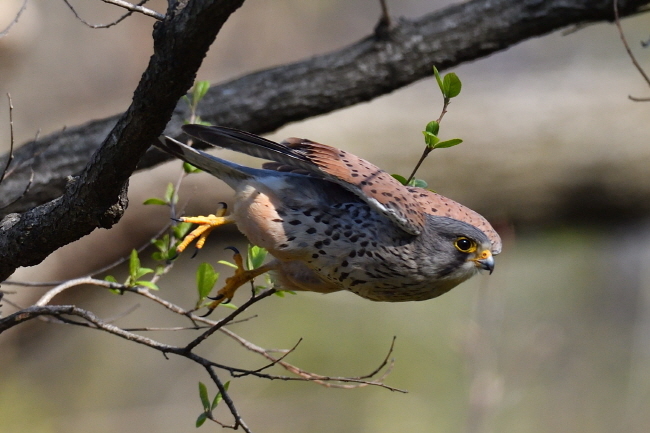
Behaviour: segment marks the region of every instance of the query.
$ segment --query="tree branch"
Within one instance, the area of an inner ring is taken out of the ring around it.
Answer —
[[[441,70],[503,50],[523,41],[564,27],[581,23],[614,20],[610,0],[552,0],[541,2],[534,0],[474,0],[463,4],[451,6],[417,19],[395,21],[387,37],[377,41],[372,34],[346,48],[299,62],[263,70],[213,87],[202,101],[199,114],[203,120],[216,124],[242,129],[258,134],[270,132],[288,123],[323,114],[375,98],[429,76],[433,63]],[[66,185],[66,177],[78,173],[120,117],[116,115],[65,130],[25,144],[16,153],[15,174],[0,185],[0,208],[22,192],[29,176],[30,158],[35,152],[39,157],[34,165],[38,175],[29,193],[17,203],[0,211],[0,216],[29,209],[61,195]],[[188,107],[181,101],[176,107],[165,133],[178,138],[183,121],[189,117]],[[646,0],[621,0],[619,7],[621,16],[628,16],[650,2]],[[148,168],[170,157],[151,150],[140,163],[138,169]]]
[[[98,227],[109,228],[119,220],[127,205],[126,192],[129,178],[148,146],[163,130],[171,115],[178,100],[190,88],[204,56],[219,30],[230,14],[240,6],[243,0],[220,1],[196,0],[186,4],[182,2],[168,12],[165,20],[154,25],[154,53],[134,94],[132,104],[107,134],[100,148],[92,156],[80,175],[67,182],[63,196],[22,214],[0,222],[0,281],[4,280],[18,267],[38,264],[53,251],[89,233]]]

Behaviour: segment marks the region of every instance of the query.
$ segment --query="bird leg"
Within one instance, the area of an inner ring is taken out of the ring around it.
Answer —
[[[214,301],[207,305],[208,312],[201,317],[205,317],[212,313],[215,308],[222,303],[231,301],[237,289],[246,283],[253,280],[256,277],[274,269],[277,265],[276,260],[251,270],[244,269],[243,258],[237,249],[232,248],[235,252],[233,258],[237,267],[234,275],[226,279],[226,282],[224,287],[218,291],[217,296],[210,298]]]
[[[180,221],[198,224],[199,226],[186,236],[181,244],[176,248],[176,252],[180,253],[186,249],[192,241],[198,238],[196,245],[197,250],[201,249],[204,245],[210,233],[218,226],[235,222],[235,218],[231,215],[225,215],[227,211],[227,205],[224,203],[220,203],[221,205],[215,214],[211,214],[207,216],[185,217],[178,218]]]

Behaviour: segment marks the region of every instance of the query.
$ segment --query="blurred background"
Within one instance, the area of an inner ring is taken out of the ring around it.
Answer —
[[[650,428],[650,224],[648,213],[650,146],[650,105],[631,102],[627,95],[646,96],[650,93],[628,59],[613,24],[597,24],[566,35],[557,32],[454,69],[464,83],[442,124],[441,138],[463,137],[463,145],[433,154],[419,174],[434,189],[488,216],[506,242],[493,276],[479,276],[438,299],[420,303],[386,304],[369,302],[347,293],[324,295],[307,293],[264,300],[249,311],[259,317],[231,327],[233,331],[265,348],[287,348],[304,339],[289,361],[307,370],[334,376],[362,376],[380,364],[396,335],[395,366],[386,384],[410,391],[407,395],[370,387],[352,390],[327,389],[310,383],[236,379],[229,390],[242,415],[253,431],[470,432],[647,432]],[[201,410],[196,382],[210,382],[204,371],[186,360],[170,357],[100,332],[33,321],[0,335],[0,432],[194,432],[194,420]],[[136,15],[109,29],[92,30],[79,23],[63,1],[32,1],[11,33],[0,41],[0,90],[13,98],[16,142],[124,111],[151,53],[151,19]],[[370,33],[380,13],[377,0],[303,2],[250,0],[227,21],[197,78],[217,83],[263,68],[338,49]],[[347,149],[394,173],[409,174],[421,151],[423,126],[438,115],[443,104],[434,80],[428,79],[373,101],[285,127],[269,138],[304,137]],[[167,183],[178,180],[181,163],[173,162],[132,178],[129,211],[114,229],[100,231],[60,250],[37,267],[21,269],[11,279],[23,281],[49,281],[76,277],[100,268],[148,241],[169,219],[167,208],[140,205],[147,197],[162,196]],[[116,321],[119,326],[175,326],[184,322],[132,296],[116,296],[94,287],[72,289],[54,301],[86,307],[104,318],[118,317],[136,305],[137,310]],[[197,260],[181,257],[171,274],[160,282],[162,296],[189,308],[195,301],[194,271],[201,261],[217,262],[226,245],[246,246],[232,229],[214,234]],[[217,180],[201,173],[186,180],[180,194],[187,214],[212,213],[216,202],[231,199],[229,190]],[[219,334],[204,344],[201,353],[225,364],[256,368],[265,362]],[[122,11],[99,2],[70,1],[84,19],[95,24],[112,22]],[[454,2],[404,0],[388,3],[392,16],[418,17]],[[650,68],[649,52],[635,48],[649,37],[647,15],[623,21],[640,62]],[[8,299],[26,306],[35,301],[43,289],[2,287],[19,292]],[[179,344],[190,340],[192,331],[146,334],[161,341]],[[12,20],[22,1],[2,0],[0,29]],[[8,149],[9,135],[7,103],[0,103],[1,151]],[[167,2],[158,0],[147,5],[162,12]],[[230,417],[222,407],[219,414],[225,422]],[[243,289],[234,303],[247,299]],[[124,269],[111,272],[122,280]],[[14,310],[4,303],[3,315]]]

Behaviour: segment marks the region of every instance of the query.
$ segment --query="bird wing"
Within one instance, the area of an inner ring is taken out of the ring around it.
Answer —
[[[415,235],[420,234],[425,224],[426,215],[417,198],[408,188],[395,179],[391,175],[365,160],[345,151],[305,139],[291,138],[280,143],[273,142],[252,134],[224,127],[210,127],[199,125],[184,125],[183,130],[190,136],[211,144],[276,162],[281,165],[266,168],[278,168],[287,166],[290,171],[303,170],[310,175],[326,179],[338,184],[356,195],[377,211],[383,214],[404,231]]]

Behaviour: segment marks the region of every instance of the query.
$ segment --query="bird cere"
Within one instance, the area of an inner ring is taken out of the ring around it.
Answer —
[[[231,299],[238,287],[269,271],[277,288],[288,290],[326,293],[347,290],[369,300],[394,302],[426,300],[441,295],[482,270],[494,271],[494,257],[502,250],[500,237],[485,218],[459,203],[423,188],[406,185],[371,163],[346,151],[304,139],[293,138],[277,143],[249,133],[229,128],[191,124],[182,127],[189,136],[207,143],[271,161],[258,168],[247,167],[207,154],[168,137],[161,137],[157,147],[221,179],[236,192],[232,212],[227,215],[224,208],[215,215],[182,219],[200,225],[178,249],[182,250],[196,237],[205,237],[214,227],[233,222],[252,244],[265,248],[274,259],[256,269],[244,270],[240,259],[234,276],[230,277],[208,308],[210,312],[225,300]],[[427,144],[429,151],[442,142],[430,138]],[[430,122],[425,133],[433,131],[438,128]]]

